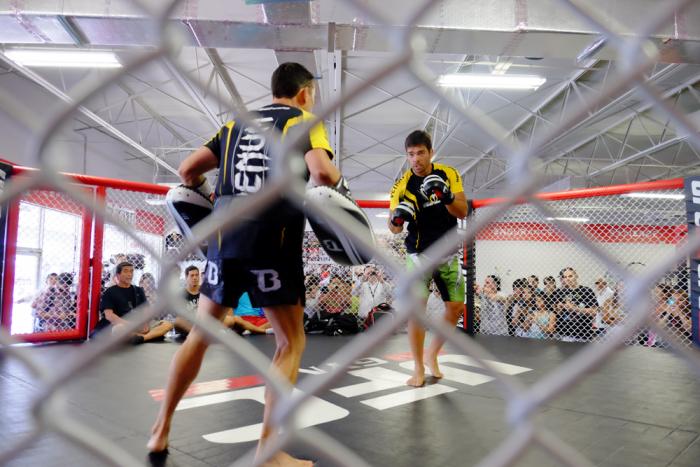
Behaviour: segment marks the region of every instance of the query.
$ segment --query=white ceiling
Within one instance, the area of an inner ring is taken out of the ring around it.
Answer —
[[[200,0],[179,9],[170,24],[181,33],[184,45],[175,59],[188,73],[183,83],[162,60],[125,76],[83,106],[104,121],[99,123],[85,112],[67,123],[52,151],[64,158],[66,170],[145,181],[173,181],[171,172],[189,152],[210,138],[220,124],[234,115],[233,108],[240,101],[250,110],[270,102],[269,76],[281,60],[300,59],[320,77],[321,107],[339,97],[333,89],[332,59],[338,59],[341,93],[351,92],[396,58],[386,33],[400,28],[422,2],[393,1],[375,2],[380,14],[393,17],[390,25],[381,25],[379,19],[355,10],[340,0],[252,5],[242,0],[228,1],[225,9],[215,0]],[[596,31],[555,0],[528,2],[526,11],[510,0],[488,1],[439,1],[415,29],[426,39],[427,52],[420,61],[434,76],[448,72],[491,72],[497,61],[511,63],[507,74],[537,74],[548,79],[538,91],[446,91],[457,105],[485,114],[501,129],[504,140],[526,145],[553,127],[574,108],[597,98],[615,79],[621,69],[614,47],[607,46],[579,63],[575,58],[598,37]],[[466,193],[484,198],[498,193],[509,180],[508,153],[475,125],[437,98],[405,68],[371,85],[326,121],[330,130],[338,122],[340,166],[358,197],[370,197],[386,192],[404,166],[403,139],[412,129],[425,128],[433,133],[439,160],[463,171]],[[548,141],[534,160],[537,170],[559,186],[578,187],[659,179],[694,173],[700,169],[700,154],[662,111],[648,104],[632,89],[625,89],[591,110],[587,118]],[[19,9],[14,2],[0,0],[0,51],[23,45],[46,48],[87,47],[113,49],[125,63],[152,49],[157,37],[150,22],[125,1],[36,1]],[[23,70],[1,55],[0,62],[0,156],[31,166],[28,149],[37,127],[65,104],[57,95],[76,96],[89,84],[109,78],[111,71],[39,68]],[[700,49],[695,24],[700,24],[700,8],[696,5],[675,16],[675,29],[665,26],[650,39],[665,46],[661,61],[647,74],[652,82],[680,112],[691,115],[697,128],[700,114]],[[589,2],[622,25],[620,33],[637,30],[658,2],[633,0],[595,1]],[[193,82],[205,83],[207,89],[199,90]],[[156,168],[152,155],[164,162]],[[46,82],[57,89],[48,93]]]

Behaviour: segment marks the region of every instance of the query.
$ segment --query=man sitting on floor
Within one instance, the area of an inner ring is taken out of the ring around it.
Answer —
[[[125,316],[135,308],[146,302],[146,297],[143,289],[132,284],[134,268],[130,262],[120,262],[116,268],[116,284],[106,289],[100,300],[100,310],[101,318],[96,327],[95,331],[110,327],[113,333],[123,332],[128,323]],[[130,342],[136,344],[163,339],[166,333],[172,329],[173,325],[166,321],[154,321],[144,324],[140,331],[131,335]]]

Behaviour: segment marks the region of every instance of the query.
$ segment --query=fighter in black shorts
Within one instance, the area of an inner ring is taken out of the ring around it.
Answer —
[[[305,293],[302,257],[302,244],[305,221],[303,212],[287,201],[280,199],[273,206],[249,219],[232,232],[221,232],[209,241],[206,266],[197,314],[208,314],[221,320],[230,308],[234,308],[243,292],[248,292],[253,306],[262,307],[274,330],[277,346],[272,364],[291,384],[295,384],[305,343],[303,324]],[[267,141],[273,134],[232,121],[227,123],[205,146],[195,151],[183,161],[179,169],[183,184],[195,187],[203,182],[203,173],[218,167],[219,173],[215,189],[215,211],[223,208],[236,198],[257,192],[263,187],[273,165],[269,160],[274,154],[270,153]],[[301,124],[314,118],[308,111],[314,106],[315,94],[313,75],[300,64],[284,63],[274,71],[271,82],[273,103],[258,110],[256,122],[263,130],[276,128],[282,134],[288,134]],[[152,453],[162,451],[168,446],[168,436],[174,409],[197,374],[209,342],[196,326],[174,357],[163,402],[147,446]],[[307,174],[317,185],[336,185],[342,182],[341,174],[331,162],[333,156],[324,127],[320,122],[310,130],[299,150],[307,166]],[[276,431],[268,420],[275,402],[272,391],[267,390],[261,438],[258,450]],[[271,460],[271,465],[312,465],[281,452]]]

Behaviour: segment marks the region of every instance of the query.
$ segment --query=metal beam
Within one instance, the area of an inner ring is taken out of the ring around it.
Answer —
[[[544,166],[564,157],[579,148],[587,144],[602,135],[634,118],[639,114],[652,108],[654,104],[648,103],[639,108],[627,112],[621,117],[594,134],[588,134],[587,137],[564,149],[551,156],[547,157],[543,160],[541,165]],[[616,99],[583,121],[584,122],[589,122],[597,117],[603,112],[607,112],[612,106],[621,104],[634,93],[634,88]],[[676,94],[693,85],[700,80],[700,75],[697,75],[689,80],[673,88],[662,93],[663,97],[667,98]],[[480,186],[479,190],[488,188],[504,178],[508,171],[506,170]],[[577,129],[582,124],[577,124]],[[550,143],[544,147],[550,146]]]
[[[134,95],[134,91],[122,81],[118,85],[135,102],[165,129],[180,143],[183,144],[187,141],[170,123],[166,118],[159,114],[142,98]]]
[[[217,74],[224,85],[231,99],[234,112],[246,110],[246,106],[239,92],[225,66],[217,50],[212,48],[207,48],[205,50]]]
[[[217,116],[217,112],[211,109],[209,105],[196,87],[190,82],[188,78],[182,75],[168,59],[163,59],[162,62],[167,71],[174,77],[176,82],[187,92],[195,103],[201,110],[207,118],[215,131],[219,130],[223,123]]]
[[[388,34],[403,34],[410,28],[425,39],[428,53],[463,54],[467,46],[469,53],[484,55],[501,55],[505,49],[512,56],[545,56],[557,58],[576,59],[584,49],[601,36],[598,29],[583,22],[566,8],[551,8],[550,2],[529,2],[525,19],[514,28],[513,18],[522,17],[522,2],[498,2],[498,8],[485,8],[482,0],[464,0],[444,3],[426,16],[422,25],[390,26],[380,23],[353,23],[356,12],[329,2],[322,19],[334,24],[334,50],[392,52],[392,44],[386,39]],[[240,0],[235,8],[221,8],[218,2],[197,2],[197,8],[182,8],[171,21],[173,29],[186,30],[192,28],[197,31],[197,38],[187,35],[188,45],[207,48],[232,47],[280,50],[326,50],[329,24],[320,22],[303,22],[295,10],[297,3],[308,7],[308,2],[266,3],[263,21],[257,17],[257,6],[245,6]],[[39,31],[39,35],[27,32],[19,39],[31,43],[41,43],[40,36],[48,37],[45,43],[73,44],[72,38],[62,30],[59,36],[52,29],[51,15],[71,17],[92,46],[154,46],[158,41],[151,19],[145,18],[138,8],[122,1],[117,9],[111,0],[76,0],[69,2],[23,2],[21,10],[5,8],[6,21],[19,22],[19,27],[5,29]],[[649,39],[663,52],[662,61],[697,63],[700,59],[700,34],[693,24],[700,24],[700,7],[690,7],[678,15],[676,24],[667,24],[655,31]],[[648,12],[653,10],[659,0],[587,0],[601,15],[625,19],[625,28],[616,33],[626,34],[630,30],[643,30],[649,23]],[[396,2],[372,2],[373,9],[378,9],[388,18],[395,17]],[[617,59],[618,52],[613,46],[605,45],[595,53],[598,58],[608,60]],[[268,11],[269,5],[280,5],[278,17],[287,18],[276,24]]]
[[[149,158],[169,172],[177,175],[178,171],[173,167],[161,160],[153,153],[144,147],[84,106],[80,106],[77,110],[123,143]],[[13,61],[0,50],[0,59],[15,69],[16,72],[64,102],[70,104],[74,104],[74,100],[55,86],[35,72]]]

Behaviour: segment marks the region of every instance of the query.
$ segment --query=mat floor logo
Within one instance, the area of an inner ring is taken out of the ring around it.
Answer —
[[[348,374],[367,381],[331,389],[332,392],[346,398],[360,399],[360,403],[382,411],[459,390],[457,385],[478,386],[494,379],[482,373],[466,370],[458,366],[480,368],[476,361],[464,355],[444,354],[439,357],[444,377],[438,384],[430,384],[420,388],[408,388],[405,383],[410,374],[386,367],[395,364],[406,370],[413,371],[413,362],[408,354],[396,354],[381,358],[371,357],[360,359],[349,369]],[[264,405],[264,389],[262,378],[255,376],[240,377],[194,384],[189,388],[186,398],[176,407],[178,411],[242,400],[255,401]],[[300,429],[334,421],[347,417],[350,412],[344,408],[317,397],[312,397],[301,410],[299,416]],[[212,443],[233,444],[258,440],[261,428],[259,423],[203,435],[204,439]],[[495,361],[489,361],[499,373],[515,375],[533,370],[529,368]],[[321,367],[300,368],[300,374],[319,375],[328,372]],[[361,399],[371,394],[395,389],[389,394]],[[162,398],[162,390],[155,390],[150,393],[156,399]],[[334,363],[327,363],[330,369]],[[238,389],[221,392],[233,388]]]

